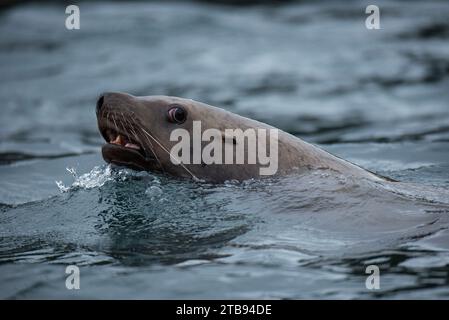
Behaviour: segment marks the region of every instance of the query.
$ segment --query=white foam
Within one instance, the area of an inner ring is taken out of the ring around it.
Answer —
[[[113,180],[112,173],[110,164],[105,166],[96,166],[89,172],[78,176],[74,168],[67,168],[67,170],[75,179],[71,186],[66,186],[60,181],[55,181],[59,189],[62,193],[67,192],[71,190],[80,188],[85,189],[89,189],[102,186],[108,181]]]

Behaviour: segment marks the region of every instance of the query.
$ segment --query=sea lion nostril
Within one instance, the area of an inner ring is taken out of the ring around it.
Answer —
[[[100,111],[103,105],[104,101],[104,95],[101,95],[97,101],[96,106],[96,113],[98,114]]]

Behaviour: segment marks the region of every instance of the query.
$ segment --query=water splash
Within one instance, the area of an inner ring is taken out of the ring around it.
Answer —
[[[89,172],[78,176],[74,168],[66,168],[69,173],[73,176],[74,180],[71,186],[66,186],[60,181],[54,181],[62,193],[67,192],[71,190],[82,188],[83,189],[89,189],[103,186],[107,182],[113,180],[112,170],[110,164],[105,166],[96,166]]]

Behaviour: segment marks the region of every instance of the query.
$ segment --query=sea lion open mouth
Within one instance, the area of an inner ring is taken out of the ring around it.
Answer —
[[[109,106],[102,106],[101,112],[97,107],[97,112],[98,128],[106,143],[102,148],[102,153],[103,157],[106,161],[117,165],[129,167],[138,170],[146,170],[154,164],[155,156],[145,143],[142,142],[138,123],[130,120],[130,115],[122,113],[125,111],[118,112]]]
[[[102,148],[102,154],[105,160],[114,164],[129,167],[138,170],[146,170],[149,164],[154,161],[154,157],[149,150],[147,152],[144,147],[137,138],[131,139],[129,134],[125,133],[119,133],[114,129],[100,126],[100,130],[107,143]],[[126,130],[125,126],[124,130]]]
[[[106,131],[104,134],[109,138],[105,141],[109,141],[108,145],[109,144],[115,145],[121,147],[126,151],[124,152],[131,152],[132,150],[136,150],[139,154],[145,158],[146,156],[145,150],[140,146],[140,142],[131,142],[131,141],[127,135],[123,135],[114,131],[113,129],[106,129]]]

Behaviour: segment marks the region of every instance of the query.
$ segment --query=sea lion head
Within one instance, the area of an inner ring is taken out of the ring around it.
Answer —
[[[171,141],[170,136],[175,129],[185,129],[192,135],[194,121],[201,121],[202,130],[212,128],[222,131],[226,128],[238,128],[245,129],[254,125],[250,120],[218,108],[202,103],[193,100],[167,96],[148,96],[138,97],[126,93],[114,92],[101,94],[97,102],[96,111],[99,129],[106,143],[102,148],[102,155],[106,162],[128,167],[139,170],[165,172],[175,176],[196,178],[208,181],[222,181],[234,179],[239,180],[258,176],[258,165],[246,165],[237,167],[231,164],[209,164],[201,163],[181,164],[176,162],[170,154],[171,149],[179,141]],[[228,140],[223,137],[228,143],[236,143],[232,140]],[[193,155],[193,145],[189,151]]]
[[[240,181],[252,178],[260,178],[269,175],[282,175],[293,171],[300,172],[317,169],[326,169],[354,176],[378,180],[386,180],[347,161],[341,159],[296,137],[258,121],[240,116],[229,111],[189,99],[167,96],[146,96],[138,97],[125,93],[113,92],[101,94],[97,102],[96,111],[99,129],[106,143],[102,148],[102,155],[106,162],[139,170],[168,173],[174,176],[219,183],[228,180],[236,180]],[[248,133],[257,132],[255,139],[249,138]],[[220,146],[214,148],[216,141]],[[239,159],[248,160],[242,163]],[[208,136],[206,132],[213,133]]]

